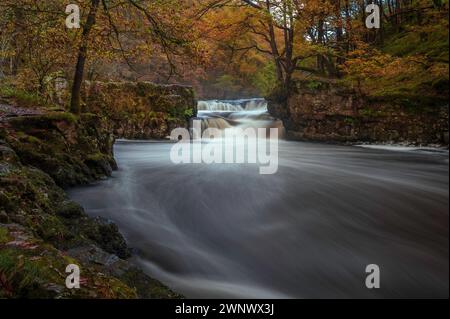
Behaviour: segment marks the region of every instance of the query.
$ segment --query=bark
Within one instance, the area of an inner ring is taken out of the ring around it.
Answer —
[[[88,50],[89,36],[93,26],[95,25],[97,11],[99,6],[100,0],[91,0],[91,5],[90,9],[85,26],[83,28],[81,43],[78,54],[78,56],[73,83],[70,109],[72,113],[79,114],[81,110],[80,106],[81,102],[81,88],[87,56]]]

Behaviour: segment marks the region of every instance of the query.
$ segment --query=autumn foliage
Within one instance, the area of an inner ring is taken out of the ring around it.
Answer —
[[[81,29],[68,29],[64,26],[66,1],[3,0],[0,5],[0,76],[4,83],[12,81],[14,86],[47,99],[54,97],[54,78],[65,77],[72,86],[77,64],[83,54],[83,43],[87,44],[82,76],[82,80],[148,80],[161,83],[179,83],[193,85],[201,98],[231,98],[267,95],[276,89],[288,95],[290,89],[306,79],[334,81],[350,87],[362,95],[380,98],[392,98],[410,102],[421,96],[420,102],[441,103],[448,99],[448,0],[379,0],[374,2],[381,8],[381,29],[368,29],[365,24],[367,0],[214,0],[106,1],[76,0],[82,11]],[[87,21],[90,9],[96,1],[98,5],[93,26],[86,35]]]

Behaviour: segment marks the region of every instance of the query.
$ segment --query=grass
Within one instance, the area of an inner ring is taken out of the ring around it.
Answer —
[[[0,98],[2,98],[14,101],[16,105],[26,108],[36,108],[40,107],[49,108],[55,107],[49,103],[42,97],[36,93],[29,92],[21,89],[19,89],[9,85],[2,85],[0,88]]]

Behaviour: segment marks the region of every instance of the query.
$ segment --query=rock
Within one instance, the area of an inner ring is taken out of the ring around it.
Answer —
[[[95,175],[96,179],[102,178],[103,177],[107,177],[112,175],[113,169],[111,166],[109,158],[100,153],[92,155],[91,156],[90,154],[84,162],[91,170]]]
[[[269,98],[269,111],[272,116],[282,119],[287,132],[287,137],[291,139],[346,143],[375,142],[389,142],[398,143],[407,141],[413,144],[441,144],[448,145],[448,134],[443,136],[442,132],[448,132],[448,106],[436,107],[431,113],[424,104],[423,109],[416,107],[413,113],[406,106],[387,101],[376,101],[361,97],[356,92],[332,83],[325,83],[314,88],[305,81],[299,83],[297,88],[286,101],[275,94]]]
[[[8,146],[4,144],[0,144],[0,162],[2,161],[14,164],[18,163],[18,158],[15,152]]]
[[[189,118],[197,114],[197,103],[195,99],[194,92],[191,87],[176,85],[160,85],[149,82],[87,82],[84,89],[83,96],[89,113],[100,114],[110,120],[116,138],[139,139],[163,139],[170,134],[171,130],[176,127],[182,127],[187,128]]]
[[[78,217],[84,216],[84,211],[82,207],[77,203],[70,200],[66,200],[61,203],[57,209],[57,214],[65,218],[80,218]]]
[[[113,264],[117,263],[120,259],[115,255],[107,253],[95,245],[91,245],[86,247],[79,247],[72,249],[67,252],[68,255],[77,259],[85,263],[91,263],[104,266],[111,268]]]
[[[40,169],[50,175],[60,187],[65,188],[78,185],[87,184],[105,176],[111,176],[113,169],[118,169],[113,156],[113,147],[114,139],[112,133],[104,119],[94,115],[83,115],[79,120],[69,113],[51,113],[32,117],[12,119],[8,121],[9,127],[8,142],[13,152],[7,147],[0,144],[0,156],[11,161],[18,160],[13,156],[15,152],[23,164],[33,166]]]
[[[110,273],[107,266],[98,264],[94,265],[86,261],[82,258],[78,259],[74,257],[70,258],[47,243],[36,237],[26,227],[15,224],[0,224],[0,248],[1,274],[12,284],[6,289],[0,284],[0,298],[16,298],[45,299],[54,298],[58,299],[77,298],[115,298],[120,299],[137,297],[135,289],[129,286],[115,276]],[[67,289],[65,285],[66,274],[65,269],[70,264],[75,264],[80,267],[82,283],[82,289]]]
[[[182,296],[175,293],[157,281],[144,274],[140,269],[128,262],[119,258],[113,254],[109,254],[93,244],[89,246],[78,247],[67,252],[68,255],[79,260],[83,263],[95,267],[100,267],[105,274],[119,278],[129,286],[136,289],[138,296],[145,299],[154,298],[182,298]]]
[[[113,156],[114,137],[111,128],[105,120],[96,115],[86,114],[79,117],[63,112],[2,119],[0,126],[0,254],[1,272],[16,283],[12,289],[6,291],[0,284],[0,298],[137,298],[136,290],[143,298],[157,297],[178,298],[175,294],[158,282],[149,278],[139,270],[123,259],[130,257],[130,250],[115,224],[107,220],[89,218],[81,206],[69,199],[62,188],[88,183],[110,175],[117,166]],[[74,262],[82,268],[83,290],[69,290],[65,288],[65,266]],[[62,251],[75,250],[80,247],[90,247],[91,254],[80,248],[79,259],[68,258]]]
[[[10,223],[9,217],[8,216],[5,211],[0,211],[0,224],[6,224]]]
[[[1,163],[0,161],[0,176],[7,175],[11,172],[11,167],[9,163]]]
[[[117,225],[103,218],[98,217],[93,220],[94,223],[87,235],[90,239],[94,240],[98,245],[106,251],[110,253],[114,254],[123,259],[128,259],[131,255],[130,249],[128,247],[125,240],[119,231]]]

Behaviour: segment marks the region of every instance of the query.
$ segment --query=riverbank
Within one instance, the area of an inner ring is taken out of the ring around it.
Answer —
[[[427,146],[438,145],[442,147],[448,147],[449,142],[448,109],[448,102],[439,100],[423,103],[419,100],[402,99],[391,97],[373,97],[363,96],[355,90],[339,83],[315,80],[308,81],[304,80],[297,83],[295,88],[287,100],[279,97],[274,93],[269,99],[269,111],[271,115],[282,120],[286,129],[286,135],[289,140],[312,141],[343,144],[399,144],[419,146]]]
[[[108,178],[117,167],[113,153],[114,136],[103,118],[90,114],[85,114],[79,117],[68,113],[26,109],[10,106],[1,112],[0,129],[0,298],[137,298],[179,298],[180,296],[146,275],[129,261],[132,251],[119,231],[117,226],[107,219],[88,217],[81,206],[68,198],[64,189],[78,185],[86,185],[97,180]],[[66,267],[70,264],[79,265],[81,272],[81,289],[68,290],[65,285]]]

